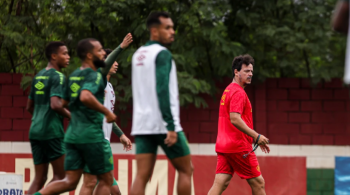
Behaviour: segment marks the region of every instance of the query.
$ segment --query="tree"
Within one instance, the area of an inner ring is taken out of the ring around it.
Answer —
[[[115,48],[129,31],[134,35],[134,41],[131,47],[122,53],[118,61],[121,67],[113,80],[119,103],[118,110],[124,110],[131,102],[131,88],[130,84],[131,72],[131,57],[135,50],[146,42],[150,38],[144,23],[148,15],[152,10],[162,10],[170,12],[176,28],[176,38],[170,49],[177,64],[178,72],[181,105],[194,104],[198,107],[206,105],[200,94],[206,93],[213,95],[217,94],[219,90],[215,87],[216,82],[221,81],[225,78],[232,77],[231,64],[233,57],[240,54],[249,53],[254,57],[256,62],[254,74],[260,80],[269,77],[305,77],[317,80],[342,76],[345,50],[345,38],[332,31],[330,27],[330,19],[336,0],[266,0],[262,1],[254,0],[237,1],[219,0],[121,0],[117,1],[47,0],[5,0],[0,5],[0,56],[2,64],[0,72],[17,72],[27,74],[34,74],[48,64],[43,55],[44,46],[50,41],[57,40],[65,41],[69,49],[71,57],[70,66],[63,72],[67,75],[79,66],[79,61],[76,56],[75,49],[78,41],[83,38],[92,37],[101,41],[105,48]],[[31,77],[24,77],[24,88],[31,81]]]

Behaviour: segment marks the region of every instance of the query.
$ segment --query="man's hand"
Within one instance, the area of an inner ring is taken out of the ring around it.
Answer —
[[[120,138],[120,142],[123,144],[125,152],[126,151],[130,151],[132,148],[132,144],[130,140],[124,135],[126,134],[123,134]]]
[[[271,152],[270,151],[269,145],[267,144],[265,145],[260,145],[260,147],[262,151],[262,152],[267,153]]]
[[[165,138],[164,143],[169,147],[170,147],[176,143],[177,141],[177,133],[174,131],[168,131],[166,139]]]
[[[133,40],[132,41],[132,37],[131,33],[128,33],[123,40],[123,41],[120,46],[123,50],[124,49],[128,47]]]
[[[115,121],[117,118],[117,116],[113,113],[109,111],[105,114],[106,120],[107,123],[111,123]]]
[[[258,141],[258,145],[264,145],[269,144],[269,139],[265,137],[265,136],[260,134],[260,137]],[[258,136],[257,136],[255,137],[254,138],[254,143],[255,143]]]

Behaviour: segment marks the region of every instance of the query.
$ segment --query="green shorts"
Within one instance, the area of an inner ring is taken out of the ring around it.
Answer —
[[[66,143],[65,170],[73,170],[82,169],[87,166],[91,174],[95,175],[99,175],[113,170],[114,166],[113,165],[113,158],[111,149],[110,144],[106,139],[101,142],[96,143],[76,144]]]
[[[57,159],[63,155],[65,154],[65,146],[63,140],[63,138],[53,138],[55,139],[43,140],[33,140],[31,139],[30,141],[32,152],[34,163],[35,165],[47,163],[51,162]]]
[[[186,137],[183,131],[179,131],[181,132],[177,132],[178,136],[177,141],[173,146],[169,147],[164,144],[164,140],[166,139],[167,134],[162,134],[140,135],[136,135],[135,138],[136,150],[136,154],[151,153],[157,154],[158,145],[159,147],[160,145],[169,159],[172,159],[185,156],[190,154],[190,151]]]

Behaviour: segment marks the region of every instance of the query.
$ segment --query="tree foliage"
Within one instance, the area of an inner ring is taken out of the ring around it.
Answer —
[[[215,83],[225,77],[231,77],[231,63],[234,56],[245,53],[251,54],[256,62],[254,74],[259,80],[268,77],[307,77],[316,80],[342,76],[345,50],[345,38],[332,31],[330,25],[330,19],[336,0],[250,0],[240,1],[218,0],[124,0],[112,1],[102,0],[98,1],[68,0],[3,0],[0,4],[0,57],[1,61],[0,72],[13,72],[33,75],[47,65],[47,61],[43,54],[45,45],[50,41],[61,40],[67,43],[71,57],[70,66],[63,72],[67,75],[78,67],[80,63],[75,54],[75,47],[81,38],[94,37],[101,41],[105,48],[114,48],[121,43],[124,36],[129,32],[133,33],[134,41],[130,47],[122,53],[118,60],[120,67],[119,71],[113,78],[120,109],[125,109],[131,99],[131,88],[130,84],[131,72],[130,64],[132,53],[149,39],[149,34],[146,29],[145,20],[150,12],[154,10],[164,10],[170,12],[175,25],[176,33],[176,40],[170,48],[177,63],[181,105],[192,103],[199,107],[207,104],[197,95],[203,93],[216,94]],[[27,86],[31,77],[27,76],[23,81],[23,87]]]

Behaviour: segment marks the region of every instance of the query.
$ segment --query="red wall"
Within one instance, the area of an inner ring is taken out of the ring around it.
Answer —
[[[347,125],[347,119],[350,118],[350,111],[349,90],[344,87],[340,79],[334,79],[330,82],[323,82],[312,88],[307,79],[289,78],[282,79],[268,79],[262,84],[252,86],[248,86],[246,90],[252,104],[254,117],[255,128],[258,132],[267,136],[272,144],[305,144],[328,145],[346,145],[350,139],[350,125]],[[27,95],[20,87],[21,74],[14,74],[0,73],[0,141],[27,141],[31,117],[25,110]],[[219,103],[210,97],[203,97],[207,100],[208,108],[204,109],[197,109],[192,106],[185,108],[181,108],[181,123],[190,143],[215,143],[216,138],[218,111]],[[122,128],[127,135],[130,135],[131,122],[129,121],[127,127]],[[217,86],[223,89],[230,81],[229,79],[228,82]],[[114,135],[112,135],[112,143],[119,139]],[[218,101],[222,92],[219,90]]]
[[[276,195],[286,194],[299,195],[306,195],[307,189],[307,182],[306,157],[258,157],[258,159],[262,174],[266,182],[266,193]],[[204,156],[192,155],[191,157],[194,170],[193,177],[193,181],[196,195],[206,195],[210,189],[213,183],[215,175],[215,169],[217,161],[216,156]],[[248,195],[252,193],[247,182],[234,174],[234,176],[223,195],[235,194],[244,195]],[[31,158],[32,154],[0,154],[0,171],[11,172],[15,172],[16,158]],[[118,181],[118,169],[119,167],[118,160],[128,160],[128,175],[127,173],[129,191],[132,183],[132,174],[136,172],[132,168],[132,161],[136,157],[133,155],[114,155],[114,176]],[[168,162],[168,187],[168,194],[172,194],[174,185],[175,175],[175,171],[169,160]],[[34,169],[26,168],[24,174],[24,182],[30,182],[30,171]],[[166,156],[158,154],[157,159],[166,159]],[[20,164],[24,167],[30,165]],[[163,174],[165,172],[158,169]],[[154,170],[157,171],[157,166]],[[70,195],[75,194],[71,192]],[[48,178],[49,181],[52,178]]]

